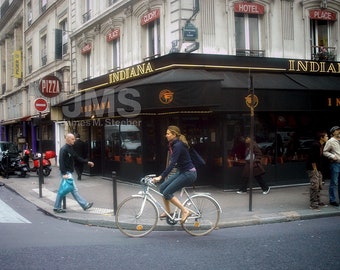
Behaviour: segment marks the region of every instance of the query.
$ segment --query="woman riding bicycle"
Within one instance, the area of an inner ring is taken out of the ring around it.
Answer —
[[[176,126],[168,126],[166,133],[166,137],[169,143],[169,152],[170,156],[169,163],[165,170],[161,174],[160,176],[153,178],[153,182],[158,182],[165,178],[165,180],[160,186],[160,191],[163,195],[163,199],[166,211],[170,214],[170,202],[181,210],[181,219],[180,223],[183,224],[186,220],[190,214],[190,213],[174,195],[174,193],[184,187],[192,185],[192,183],[196,181],[197,177],[196,169],[193,164],[190,157],[189,150],[188,151],[189,146],[187,141],[184,135],[182,135],[180,129]],[[176,172],[171,175],[168,174],[176,167]],[[161,219],[166,218],[166,214],[162,213],[160,216]]]

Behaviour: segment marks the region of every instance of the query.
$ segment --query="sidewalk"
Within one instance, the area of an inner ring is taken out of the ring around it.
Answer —
[[[268,195],[263,195],[260,189],[254,189],[252,199],[252,211],[249,211],[249,193],[240,195],[233,191],[224,191],[218,188],[210,186],[197,187],[195,191],[202,192],[208,192],[218,201],[222,208],[222,212],[219,223],[220,228],[290,221],[317,218],[317,217],[340,216],[340,208],[332,206],[322,207],[320,211],[316,211],[309,208],[309,185],[301,185],[290,187],[273,187]],[[57,214],[53,212],[53,207],[60,180],[58,167],[53,166],[52,171],[50,176],[44,178],[45,183],[42,187],[42,198],[39,197],[39,176],[35,173],[30,173],[30,177],[22,178],[13,175],[8,179],[0,179],[8,188],[13,190],[45,212],[62,219],[83,224],[89,225],[109,227],[115,227],[113,209],[114,205],[112,181],[97,177],[83,176],[81,181],[77,181],[77,185],[79,190],[80,195],[90,202],[94,202],[94,206],[90,209],[85,211],[74,201],[72,195],[67,195],[66,206],[66,213]],[[118,203],[130,195],[138,193],[141,188],[139,185],[117,181],[117,199]],[[180,225],[171,226],[167,225],[165,221],[158,221],[158,230],[165,230],[178,229]],[[321,201],[328,203],[328,183],[327,181],[321,193]]]

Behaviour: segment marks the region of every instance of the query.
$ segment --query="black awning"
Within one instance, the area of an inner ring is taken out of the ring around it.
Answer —
[[[335,91],[339,91],[340,89],[340,76],[334,76],[336,75],[331,76],[327,75],[316,75],[294,74],[286,74],[286,76],[290,78],[292,80],[302,85],[307,89],[312,90],[322,90]]]
[[[215,74],[219,74],[223,80],[221,83],[222,88],[235,89],[249,89],[249,79],[251,75],[253,78],[253,85],[254,89],[287,89],[302,90],[306,89],[304,86],[288,77],[283,73],[261,73],[255,72],[257,73],[235,72],[219,72]]]
[[[119,85],[120,86],[116,87],[117,90],[125,88],[143,85],[159,84],[170,83],[191,82],[202,81],[219,81],[224,80],[220,77],[211,72],[205,70],[191,69],[174,69],[166,71],[148,77],[143,79],[138,80]]]

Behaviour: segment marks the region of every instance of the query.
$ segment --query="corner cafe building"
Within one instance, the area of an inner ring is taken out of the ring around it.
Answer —
[[[73,130],[87,133],[91,157],[97,165],[88,173],[110,177],[115,170],[118,178],[125,181],[136,182],[145,174],[154,173],[159,174],[165,167],[167,156],[167,145],[165,134],[168,125],[178,125],[189,141],[206,160],[207,165],[199,170],[197,184],[211,184],[224,189],[238,188],[242,167],[240,160],[244,159],[244,148],[239,142],[240,138],[250,134],[251,123],[250,110],[245,101],[249,94],[250,76],[252,77],[254,93],[258,100],[254,115],[254,136],[263,149],[264,153],[263,163],[266,170],[264,177],[270,185],[278,185],[308,182],[305,170],[306,153],[308,149],[308,144],[318,130],[328,130],[334,125],[340,125],[340,63],[304,60],[195,54],[173,53],[92,79],[79,84],[81,95],[61,105],[64,118],[69,120]],[[283,143],[277,149],[273,143],[278,134]],[[299,143],[307,143],[300,147]]]

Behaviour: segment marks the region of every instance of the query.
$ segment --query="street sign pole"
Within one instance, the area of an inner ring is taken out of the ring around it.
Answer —
[[[39,160],[39,196],[41,199],[42,195],[42,184],[44,184],[43,167],[43,162],[42,145],[42,123],[41,125],[42,117],[41,112],[39,112],[39,151],[40,155]]]
[[[248,96],[244,99],[246,100],[246,104],[250,109],[250,139],[251,139],[249,147],[250,160],[249,177],[249,190],[250,188],[249,197],[249,211],[252,211],[252,189],[254,174],[254,170],[253,166],[254,162],[254,149],[253,151],[254,145],[254,110],[255,108],[258,104],[258,99],[256,95],[254,93],[253,83],[253,79],[252,75],[249,74],[249,89]]]

